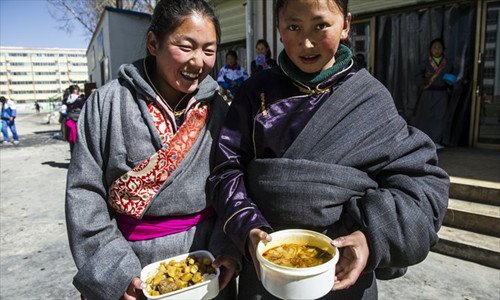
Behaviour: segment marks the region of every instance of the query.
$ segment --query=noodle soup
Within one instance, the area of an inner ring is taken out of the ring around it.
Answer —
[[[290,299],[301,300],[318,299],[329,293],[334,285],[335,275],[335,270],[339,257],[339,252],[337,248],[332,245],[332,240],[324,234],[308,230],[300,229],[287,229],[271,233],[272,240],[269,242],[260,241],[256,250],[256,256],[260,266],[260,275],[261,281],[265,289],[271,294],[281,299]],[[272,262],[267,258],[275,255],[278,257],[282,256],[288,260],[288,265],[304,266],[302,267],[281,266],[278,261]],[[322,250],[329,255],[320,254]],[[291,258],[297,255],[299,259]],[[309,246],[311,250],[306,250]]]
[[[266,259],[275,264],[282,266],[296,268],[306,268],[320,265],[332,259],[334,257],[330,253],[317,247],[306,244],[287,243],[267,250],[261,255]]]

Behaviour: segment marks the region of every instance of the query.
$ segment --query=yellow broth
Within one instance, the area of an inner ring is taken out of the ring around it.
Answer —
[[[285,244],[269,249],[262,254],[264,258],[277,265],[295,268],[305,268],[320,265],[332,259],[332,254],[317,247],[304,244],[300,244],[288,243],[290,244]]]

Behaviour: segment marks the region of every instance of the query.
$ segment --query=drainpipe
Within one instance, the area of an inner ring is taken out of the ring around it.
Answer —
[[[247,56],[246,63],[246,69],[249,74],[250,74],[253,49],[254,32],[253,27],[253,1],[251,0],[247,0],[245,4],[246,24],[246,58]]]

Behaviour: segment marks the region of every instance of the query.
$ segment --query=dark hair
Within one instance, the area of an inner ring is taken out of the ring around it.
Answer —
[[[442,38],[436,38],[432,40],[429,45],[429,49],[431,49],[434,43],[439,42],[441,45],[443,49],[443,51],[445,50],[445,46],[444,41]]]
[[[232,50],[229,50],[226,54],[226,60],[227,58],[227,57],[231,55],[232,56],[236,59],[234,60],[238,60],[238,57],[236,51]]]
[[[269,59],[272,55],[268,42],[264,39],[260,39],[256,42],[256,46],[258,46],[260,44],[264,45],[268,50],[266,54],[266,58]]]
[[[347,20],[348,14],[348,0],[332,0],[328,3],[331,4],[335,4],[340,10],[343,13],[344,17],[344,21]],[[279,13],[283,8],[289,1],[290,0],[276,0],[276,2],[274,8],[274,14],[277,21],[276,23],[278,27],[279,25]],[[351,48],[351,42],[349,37],[344,40],[341,41],[342,44],[350,48]]]
[[[287,0],[277,0],[274,7],[274,12],[276,20],[278,20],[279,20],[279,13],[283,8],[289,1]],[[348,9],[348,0],[332,0],[338,7],[344,15],[346,17],[347,17]],[[279,25],[279,21],[277,23],[277,25]]]
[[[150,26],[148,30],[154,33],[160,44],[163,42],[164,38],[173,32],[178,27],[179,27],[186,18],[194,14],[200,14],[209,18],[212,22],[216,31],[217,44],[221,43],[220,42],[221,31],[219,22],[211,6],[204,0],[160,0],[157,4],[154,10]]]
[[[76,91],[79,93],[80,89],[81,88],[77,85],[70,85],[69,89],[69,93],[72,94]]]
[[[4,96],[0,96],[0,101],[4,102],[5,100],[6,102],[6,98]]]

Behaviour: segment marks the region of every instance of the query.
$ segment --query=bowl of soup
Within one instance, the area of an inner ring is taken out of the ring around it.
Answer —
[[[271,233],[272,241],[267,243],[259,242],[256,251],[257,258],[260,264],[260,271],[261,281],[266,290],[276,297],[283,299],[317,299],[327,294],[334,287],[335,267],[339,258],[338,249],[331,244],[331,239],[325,235],[313,231],[298,229],[289,229]]]

